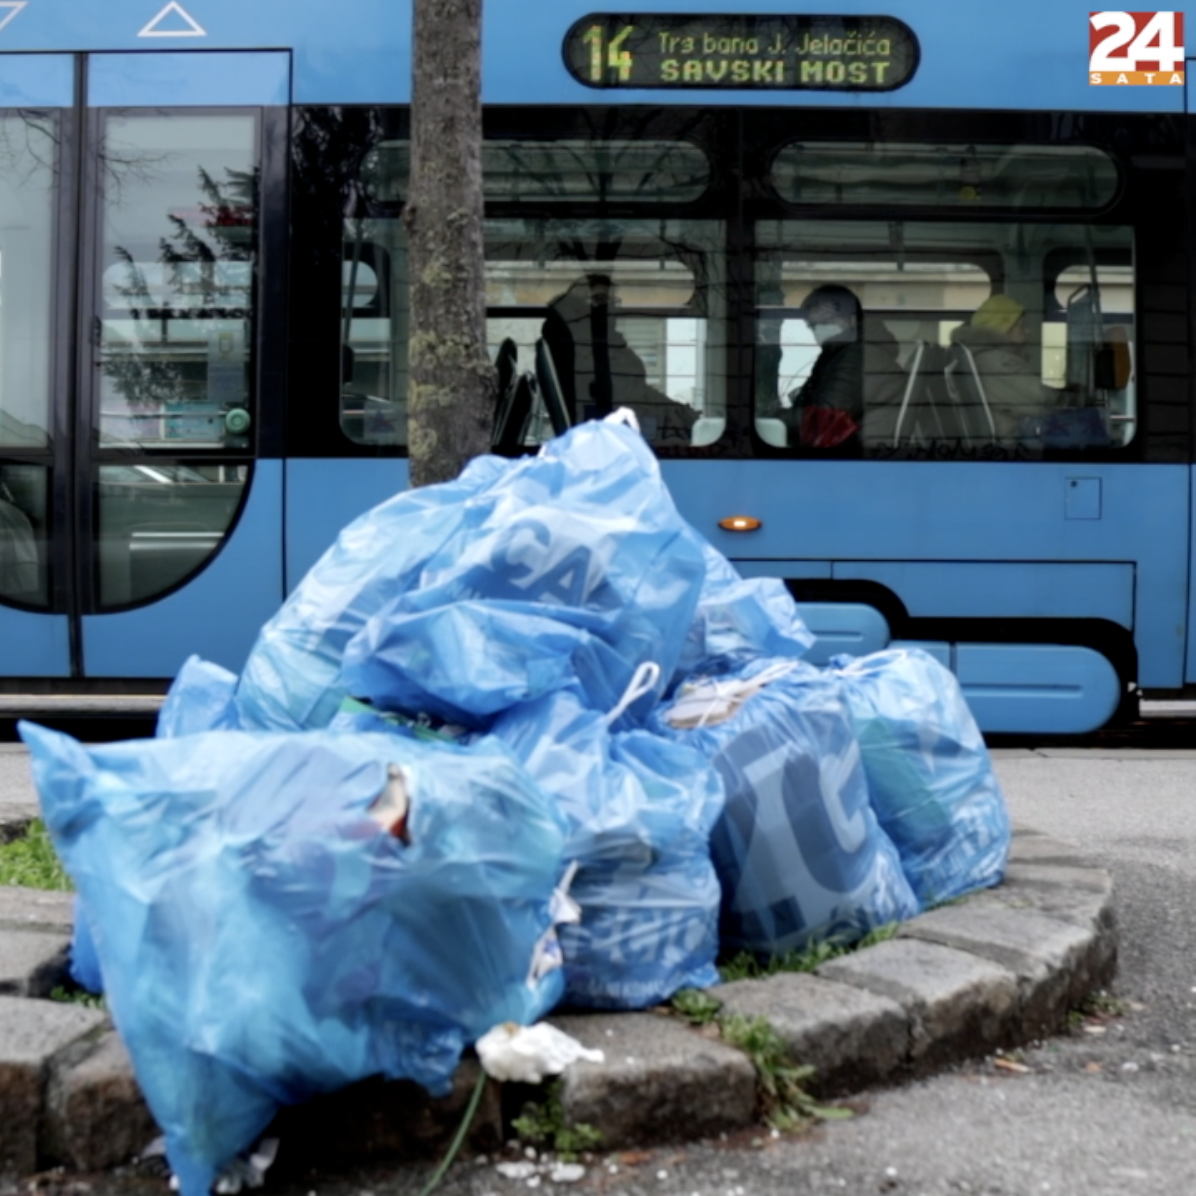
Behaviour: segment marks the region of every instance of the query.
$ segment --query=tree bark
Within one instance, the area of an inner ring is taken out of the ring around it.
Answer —
[[[409,237],[411,315],[409,347],[408,425],[411,484],[416,486],[453,479],[470,458],[489,451],[497,376],[486,352],[481,143],[481,0],[414,0],[411,186],[403,218]]]

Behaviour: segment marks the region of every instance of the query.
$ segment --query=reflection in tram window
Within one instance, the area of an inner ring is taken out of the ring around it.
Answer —
[[[1041,224],[1006,224],[907,222],[771,221],[758,227],[755,410],[757,435],[773,447],[824,449],[825,445],[804,439],[802,428],[825,425],[799,409],[810,400],[807,380],[828,348],[806,318],[808,299],[817,288],[844,287],[859,300],[856,398],[849,406],[854,444],[873,456],[913,449],[937,456],[1033,457],[1049,450],[1123,447],[1136,433],[1132,229],[1120,226]]]
[[[53,114],[36,112],[9,112],[0,116],[0,448],[43,449],[49,446],[49,373],[51,334],[52,222],[55,209],[55,162],[58,139],[57,119]]]
[[[342,355],[341,428],[349,438],[362,444],[393,445],[406,444],[407,343],[409,326],[406,234],[398,219],[349,219],[345,223],[342,275]]]
[[[51,400],[50,371],[52,342],[53,218],[56,206],[56,158],[59,136],[57,115],[45,112],[10,111],[0,115],[0,601],[42,608],[49,603]]]
[[[523,444],[536,444],[560,429],[547,403],[555,381],[569,424],[595,417],[622,405],[633,409],[646,438],[660,448],[712,443],[725,427],[726,347],[720,332],[726,325],[727,295],[722,223],[696,220],[536,220],[511,218],[486,222],[488,334],[492,355],[507,338],[516,347],[516,372],[532,371],[537,376],[539,397],[524,430]]]
[[[710,183],[710,165],[699,147],[680,141],[490,141],[482,149],[488,217],[484,223],[488,344],[492,356],[509,340],[514,354],[512,386],[530,374],[535,383],[521,393],[525,408],[508,431],[504,451],[535,445],[571,424],[624,404],[636,411],[644,436],[660,448],[710,444],[725,430],[728,290],[722,222],[657,217],[547,218],[532,209],[560,210],[562,204],[681,203],[698,199]],[[378,144],[365,158],[360,181],[373,202],[373,215],[343,221],[340,428],[355,442],[374,445],[406,443],[408,307],[406,238],[398,213],[384,210],[404,197],[410,158],[405,140]]]
[[[518,372],[546,372],[538,344],[548,344],[570,424],[623,404],[636,410],[644,436],[661,447],[711,442],[725,426],[725,347],[712,329],[723,327],[726,307],[721,223],[693,221],[606,221],[497,219],[485,221],[487,336],[492,356],[505,338],[514,341]],[[408,320],[405,234],[399,219],[346,220],[342,280],[342,360],[341,429],[352,439],[365,444],[405,444]],[[557,430],[544,398],[547,385],[542,376],[521,443],[534,446]]]
[[[120,607],[164,593],[198,569],[218,549],[238,509],[248,477],[247,465],[196,463],[186,465],[168,464],[151,459],[129,464],[99,466],[96,488],[98,534],[97,559],[100,602],[104,608]]]
[[[106,117],[102,155],[104,215],[99,294],[101,318],[96,407],[101,455],[125,448],[248,452],[252,433],[251,358],[253,341],[257,206],[257,118],[238,114],[205,115],[121,112]],[[248,478],[247,465],[197,461],[185,465],[148,458],[120,464],[110,459],[99,466],[95,484],[96,570],[100,608],[110,609],[160,596],[203,566],[220,545],[237,512]]]
[[[257,189],[256,120],[248,115],[175,116],[111,114],[106,122],[103,156],[104,215],[98,413],[101,447],[136,446],[243,449],[248,447]]]
[[[49,470],[41,465],[10,463],[0,464],[0,599],[37,607],[48,604],[49,517],[48,488]]]

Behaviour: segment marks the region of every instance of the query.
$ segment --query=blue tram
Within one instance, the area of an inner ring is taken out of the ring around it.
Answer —
[[[818,655],[918,642],[953,667],[986,731],[1084,732],[1132,710],[1140,691],[1176,694],[1196,682],[1193,482],[1192,131],[1182,45],[1185,14],[1098,13],[1078,4],[841,0],[811,7],[759,0],[748,14],[717,0],[636,0],[606,9],[587,0],[488,0],[483,31],[487,297],[490,342],[504,376],[495,447],[514,454],[614,404],[636,409],[682,511],[748,574],[785,578],[819,635]],[[410,6],[388,0],[347,0],[340,6],[235,0],[9,0],[0,7],[0,679],[7,691],[136,689],[170,677],[190,652],[238,668],[259,627],[346,521],[405,484],[408,287],[402,209],[409,178]],[[836,344],[847,341],[848,399],[819,397]]]

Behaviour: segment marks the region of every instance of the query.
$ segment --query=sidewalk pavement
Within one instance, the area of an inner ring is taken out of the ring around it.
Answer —
[[[1110,876],[1066,844],[1026,828],[1017,829],[1004,884],[912,919],[893,939],[832,960],[810,974],[791,973],[721,985],[708,991],[723,1002],[723,1012],[765,1017],[787,1042],[795,1059],[818,1069],[810,1090],[819,1097],[844,1096],[878,1083],[893,1083],[962,1060],[1033,1041],[1065,1027],[1068,1013],[1115,974],[1117,943]],[[132,1159],[158,1134],[136,1084],[127,1055],[105,1012],[46,999],[65,974],[73,903],[70,895],[0,887],[0,1171],[22,1175],[53,1165],[84,1171],[102,1170]],[[554,1015],[550,1020],[586,1045],[604,1051],[604,1063],[576,1062],[564,1074],[560,1093],[565,1121],[599,1129],[604,1151],[699,1138],[745,1129],[758,1118],[757,1078],[749,1058],[714,1035],[657,1010],[636,1013]],[[412,1083],[370,1081],[282,1112],[272,1130],[290,1157],[323,1166],[438,1156],[454,1133],[477,1076],[477,1062],[464,1061],[451,1097],[433,1101]],[[491,1082],[470,1134],[474,1150],[494,1149],[503,1141],[501,1085]]]

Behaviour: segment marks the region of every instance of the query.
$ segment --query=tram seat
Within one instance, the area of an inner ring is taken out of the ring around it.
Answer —
[[[955,417],[952,401],[947,390],[945,372],[950,360],[947,350],[936,342],[925,341],[919,366],[917,388],[915,392],[916,418],[921,439],[933,442],[960,440],[962,436],[959,419]]]
[[[499,348],[495,363],[497,380],[491,443],[496,450],[508,425],[508,419],[515,396],[517,379],[516,372],[518,351],[515,342],[509,337],[504,339]]]
[[[937,345],[918,338],[914,343],[900,374],[888,373],[869,375],[865,378],[864,438],[866,445],[896,448],[905,445],[928,445],[947,436],[941,410],[944,404],[942,368],[945,364],[943,350]]]
[[[951,348],[951,357],[944,370],[947,395],[951,401],[953,412],[958,420],[961,442],[970,446],[996,442],[996,427],[986,395],[982,379],[969,346],[957,343]]]
[[[492,437],[492,449],[498,455],[512,457],[519,455],[526,441],[529,426],[537,400],[538,390],[535,376],[528,371],[513,376],[506,397],[500,396]]]
[[[924,377],[921,372],[927,348],[927,341],[917,340],[905,366],[906,377],[895,419],[890,443],[893,447],[925,438],[926,432],[920,425],[919,408],[924,405]]]
[[[509,390],[514,380],[518,357],[518,349],[516,343],[511,337],[507,337],[501,342],[496,356],[495,365],[497,376],[497,386],[500,399]]]
[[[540,391],[552,428],[554,435],[559,435],[568,430],[571,425],[569,410],[552,355],[545,340],[541,338],[536,341],[535,358],[535,371]]]
[[[726,426],[726,418],[722,416],[715,417],[700,416],[694,423],[691,433],[691,447],[704,447],[714,443],[723,436]]]
[[[1105,330],[1105,339],[1102,347],[1101,366],[1098,370],[1098,387],[1113,392],[1125,391],[1134,373],[1132,326],[1124,325],[1110,325]]]
[[[788,446],[788,434],[787,427],[782,419],[769,417],[756,417],[755,422],[755,429],[757,434],[766,444],[779,448],[784,448]]]

